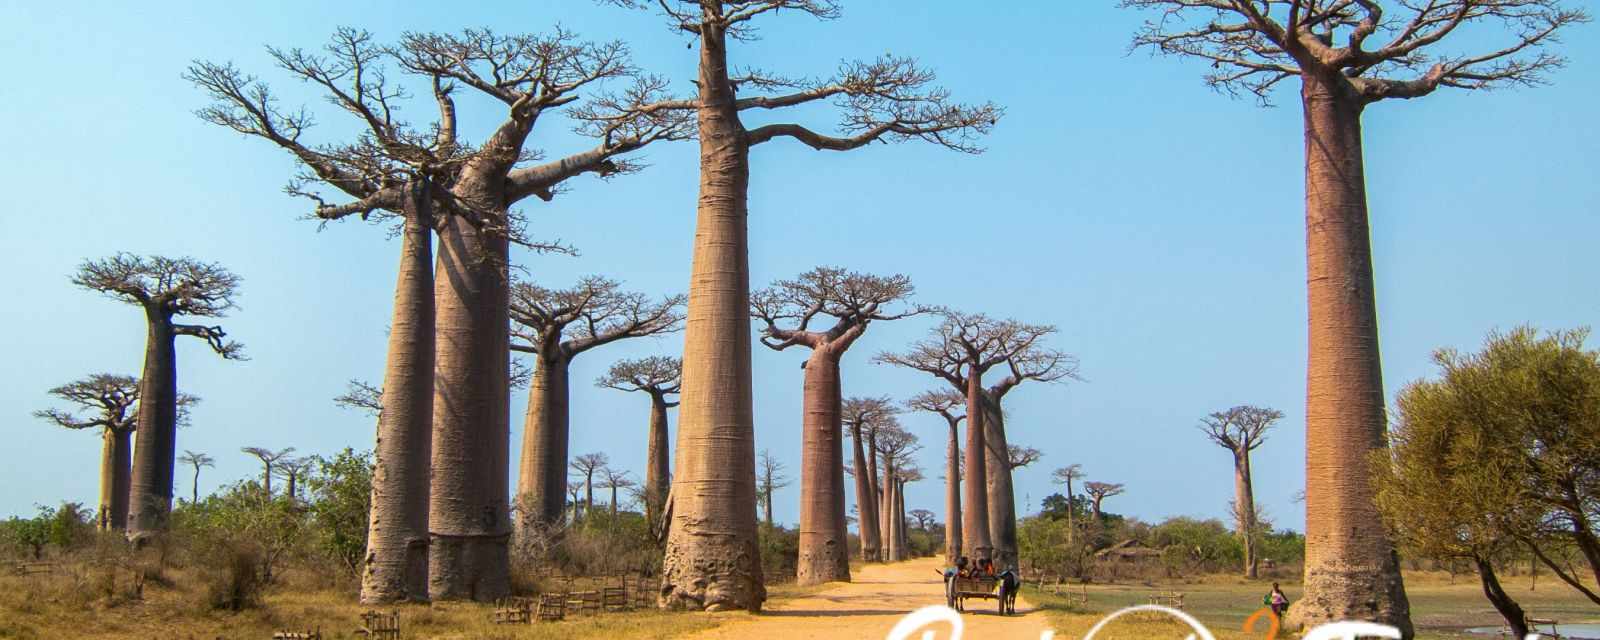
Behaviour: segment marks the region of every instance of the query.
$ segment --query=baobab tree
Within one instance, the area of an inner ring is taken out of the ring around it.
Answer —
[[[651,402],[643,502],[645,506],[647,521],[652,528],[662,526],[661,515],[665,509],[671,475],[670,468],[667,409],[678,406],[677,402],[667,398],[679,394],[682,364],[679,358],[657,356],[639,359],[618,361],[596,382],[597,386],[632,392],[645,392],[650,398]]]
[[[610,490],[610,499],[609,508],[613,528],[618,514],[618,489],[628,489],[634,487],[637,483],[631,479],[626,471],[613,468],[609,466],[603,466],[599,471],[601,477],[599,487]]]
[[[102,442],[100,473],[100,496],[97,517],[99,531],[125,530],[127,519],[132,435],[137,426],[138,380],[130,376],[100,373],[50,389],[49,394],[77,406],[70,410],[50,409],[35,411],[33,415],[63,428],[75,430],[99,429]],[[89,415],[79,416],[78,411],[89,411]]]
[[[289,455],[294,452],[295,448],[291,447],[275,451],[261,447],[245,447],[240,450],[257,458],[263,465],[262,482],[263,494],[266,500],[272,500],[272,479],[275,475],[275,466],[281,461],[287,460]]]
[[[1387,99],[1417,99],[1443,88],[1478,90],[1539,84],[1565,60],[1548,49],[1565,27],[1590,19],[1584,10],[1561,0],[1280,0],[1122,0],[1122,6],[1160,11],[1161,20],[1148,22],[1134,39],[1134,46],[1210,62],[1207,85],[1235,94],[1246,91],[1265,103],[1280,82],[1298,77],[1304,118],[1309,348],[1307,368],[1307,549],[1304,596],[1292,609],[1290,628],[1341,620],[1366,620],[1393,625],[1409,638],[1413,633],[1397,555],[1376,513],[1368,465],[1369,453],[1384,446],[1386,427],[1364,173],[1361,120],[1366,107]]]
[[[215,104],[199,113],[205,120],[273,143],[292,154],[306,171],[289,185],[289,191],[315,200],[317,218],[421,210],[439,238],[431,310],[426,302],[421,228],[408,233],[400,287],[409,300],[397,295],[396,313],[416,314],[416,325],[399,325],[413,372],[425,370],[422,317],[432,314],[433,380],[385,380],[391,394],[421,390],[431,394],[430,408],[419,399],[405,403],[415,428],[427,414],[432,432],[428,468],[419,472],[431,478],[428,519],[418,531],[413,507],[390,521],[407,530],[379,538],[383,572],[367,581],[380,585],[363,591],[370,601],[409,597],[406,559],[419,548],[426,553],[431,598],[493,600],[508,592],[509,435],[503,426],[509,415],[509,247],[513,242],[537,250],[562,250],[559,245],[530,241],[512,207],[531,198],[549,201],[573,178],[587,172],[607,176],[640,168],[621,157],[654,142],[684,138],[691,133],[685,112],[661,108],[666,81],[638,74],[621,42],[591,43],[561,29],[547,35],[503,34],[471,29],[455,34],[406,32],[394,46],[379,45],[365,30],[338,29],[323,53],[269,49],[278,66],[295,79],[309,82],[362,124],[363,132],[351,143],[312,144],[302,138],[313,122],[307,111],[282,111],[267,85],[229,65],[196,61],[186,76],[213,97]],[[613,81],[633,81],[621,92],[599,95],[566,111],[581,133],[600,141],[590,149],[551,159],[527,145],[539,116],[575,103],[585,94]],[[456,94],[464,89],[504,105],[505,116],[477,146],[458,136]],[[411,94],[386,71],[390,64],[418,80],[439,107],[435,121],[420,128],[398,119],[400,103]],[[408,460],[387,486],[400,494],[419,470]],[[331,203],[313,186],[319,183],[340,193],[347,202]],[[421,530],[429,531],[430,544],[417,548],[408,541]]]
[[[842,397],[840,363],[844,354],[874,321],[892,321],[925,311],[920,307],[898,308],[915,292],[908,276],[879,276],[847,271],[836,267],[818,267],[792,280],[781,280],[751,296],[751,314],[764,324],[761,343],[778,352],[799,345],[811,351],[804,363],[804,388],[801,454],[801,487],[797,579],[800,585],[849,580],[841,412]],[[811,323],[821,315],[832,319],[832,326],[812,328]]]
[[[1041,451],[1032,447],[1025,447],[1008,443],[1007,461],[1007,465],[1010,470],[1026,467],[1041,459],[1043,455]]]
[[[962,521],[961,482],[962,470],[960,456],[959,425],[966,417],[964,411],[956,411],[965,407],[965,398],[961,393],[952,389],[925,391],[906,401],[905,406],[910,410],[931,412],[940,415],[948,426],[946,479],[946,514],[945,553],[947,561],[952,562],[962,553]]]
[[[1250,453],[1264,442],[1268,430],[1283,417],[1282,412],[1271,408],[1241,405],[1203,417],[1199,428],[1212,442],[1229,451],[1233,459],[1236,493],[1234,507],[1238,531],[1243,544],[1243,570],[1246,577],[1255,578],[1257,574],[1257,559],[1255,555],[1255,538],[1256,526],[1250,460]]]
[[[1002,567],[1016,565],[1017,541],[1015,504],[1004,424],[1003,397],[1024,381],[1054,382],[1077,378],[1078,365],[1075,357],[1040,343],[1057,330],[1053,326],[1025,324],[1014,320],[996,320],[987,316],[946,310],[942,321],[929,338],[917,341],[905,353],[881,353],[875,358],[876,362],[901,366],[931,374],[949,383],[954,391],[965,395],[967,407],[968,433],[964,470],[966,477],[963,517],[963,555],[976,558],[993,558]],[[991,369],[1005,364],[1009,375],[987,388],[981,378]]]
[[[202,467],[214,467],[214,458],[206,454],[185,450],[183,454],[178,457],[178,461],[184,464],[192,466],[194,469],[191,504],[198,504],[198,481]]]
[[[757,463],[758,491],[758,501],[763,509],[766,527],[770,530],[774,525],[773,511],[772,506],[775,490],[789,486],[792,480],[786,475],[787,470],[786,466],[770,454],[769,450],[762,450]]]
[[[1094,481],[1085,482],[1084,487],[1086,494],[1090,496],[1093,520],[1097,523],[1101,521],[1102,515],[1102,504],[1104,499],[1123,494],[1126,487],[1120,483],[1110,483]]]
[[[511,351],[534,355],[535,364],[525,417],[517,497],[527,510],[522,516],[543,527],[558,523],[562,515],[569,450],[569,373],[571,362],[583,352],[621,340],[670,333],[681,329],[683,296],[666,296],[658,300],[641,293],[624,292],[617,281],[591,275],[569,289],[551,289],[527,282],[514,283],[511,294]]]
[[[934,513],[925,509],[916,509],[907,513],[916,523],[916,528],[921,531],[927,532],[931,531],[931,527],[935,521],[936,517]]]
[[[1064,485],[1067,508],[1066,512],[1067,526],[1069,538],[1073,535],[1073,500],[1074,496],[1073,485],[1074,481],[1084,478],[1081,464],[1075,463],[1055,470],[1052,474],[1052,483]]]
[[[897,469],[896,476],[895,500],[896,526],[899,539],[899,545],[904,558],[910,558],[915,556],[914,551],[911,547],[907,524],[909,519],[905,501],[905,485],[923,480],[924,476],[920,467],[916,466],[903,466]]]
[[[311,471],[315,463],[315,459],[311,457],[296,457],[279,460],[274,466],[273,473],[285,481],[285,494],[292,503],[298,499],[298,481]]]
[[[903,502],[900,495],[904,485],[901,473],[914,467],[912,457],[922,448],[916,436],[901,427],[894,415],[884,415],[874,429],[869,439],[883,464],[879,492],[877,496],[879,503],[880,526],[885,548],[884,561],[900,561],[906,559],[905,547]]]
[[[128,536],[138,543],[166,531],[170,514],[176,461],[176,432],[179,420],[180,395],[177,389],[175,340],[179,336],[200,338],[223,359],[245,360],[241,343],[227,340],[222,326],[178,323],[176,317],[220,318],[232,309],[240,278],[219,265],[190,259],[120,253],[107,259],[84,261],[71,280],[75,285],[141,308],[146,317],[147,333],[145,356],[138,394],[138,414],[129,493]]]
[[[882,535],[878,510],[878,494],[875,431],[882,423],[900,411],[888,397],[853,397],[842,401],[841,422],[849,431],[853,442],[852,475],[854,479],[858,516],[857,521],[863,561],[882,561]]]
[[[609,457],[602,452],[577,455],[570,463],[570,469],[578,476],[583,478],[584,494],[584,514],[592,513],[593,500],[594,476],[609,465]]]
[[[664,561],[663,605],[676,608],[758,610],[766,597],[758,563],[735,560],[757,557],[753,463],[755,459],[748,329],[749,273],[747,202],[751,148],[778,139],[792,139],[817,150],[847,151],[878,141],[922,140],[963,152],[978,153],[975,138],[989,130],[1002,113],[995,105],[965,106],[950,102],[947,91],[933,85],[935,75],[908,58],[885,57],[873,62],[845,62],[835,77],[818,81],[791,79],[754,71],[730,73],[729,43],[753,37],[756,17],[777,15],[779,9],[827,20],[838,16],[834,0],[611,0],[614,4],[661,10],[672,32],[690,34],[700,43],[696,98],[678,103],[697,112],[701,178],[684,355],[684,390],[676,470],[674,516]],[[840,110],[842,135],[826,135],[796,123],[780,122],[747,129],[741,112],[754,109],[771,111],[829,100]]]

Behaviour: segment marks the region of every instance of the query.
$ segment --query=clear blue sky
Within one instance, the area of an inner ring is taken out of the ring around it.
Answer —
[[[828,75],[840,60],[891,53],[917,55],[959,99],[996,101],[1008,110],[982,156],[966,157],[918,143],[825,154],[777,141],[754,152],[750,198],[752,282],[758,285],[824,264],[913,277],[922,301],[1059,326],[1055,344],[1080,356],[1087,383],[1023,386],[1009,397],[1011,441],[1043,449],[1044,460],[1017,473],[1017,499],[1029,513],[1050,492],[1049,469],[1082,462],[1090,479],[1128,483],[1107,509],[1153,520],[1170,515],[1222,516],[1232,495],[1228,456],[1193,429],[1205,413],[1243,402],[1278,407],[1287,417],[1254,459],[1258,497],[1280,526],[1302,528],[1303,446],[1305,319],[1300,116],[1289,91],[1274,110],[1214,94],[1201,84],[1202,64],[1125,53],[1129,36],[1144,17],[1095,1],[972,4],[953,0],[907,4],[857,0],[832,24],[786,14],[766,23],[763,41],[736,46],[737,63],[793,75]],[[270,80],[288,106],[304,102],[320,115],[315,140],[343,139],[349,120],[270,66],[263,45],[318,47],[336,25],[363,26],[387,41],[407,30],[543,31],[558,23],[589,38],[628,40],[638,64],[688,90],[695,54],[653,16],[580,1],[477,3],[453,10],[440,3],[28,3],[0,0],[0,55],[10,70],[0,93],[0,147],[12,157],[0,178],[4,238],[0,423],[13,452],[0,471],[0,514],[29,512],[35,503],[96,500],[99,439],[50,427],[28,413],[51,404],[45,390],[91,372],[139,372],[144,334],[140,312],[69,285],[75,264],[122,250],[218,260],[244,277],[240,310],[221,322],[254,359],[224,363],[192,339],[178,347],[180,389],[204,397],[178,446],[215,455],[201,491],[259,472],[239,446],[295,447],[309,454],[372,446],[373,420],[331,403],[349,378],[380,379],[397,247],[378,227],[339,223],[322,232],[300,218],[309,205],[280,191],[294,164],[277,147],[202,123],[190,113],[206,99],[179,76],[191,59],[229,60]],[[1600,99],[1600,38],[1585,24],[1566,38],[1572,64],[1549,87],[1484,94],[1445,91],[1420,101],[1377,104],[1364,120],[1385,375],[1389,390],[1432,371],[1428,353],[1438,346],[1475,347],[1489,330],[1525,323],[1564,328],[1596,322],[1600,198],[1593,105]],[[588,273],[606,274],[648,293],[680,292],[687,286],[696,188],[695,148],[681,143],[647,150],[648,171],[607,182],[584,176],[554,202],[526,205],[535,234],[576,244],[582,257],[514,256],[541,283],[560,286]],[[603,451],[636,474],[643,470],[647,399],[587,385],[617,358],[680,353],[680,336],[615,345],[583,355],[574,365],[572,452]],[[757,441],[798,470],[802,352],[755,352]],[[931,378],[869,364],[872,355],[921,337],[933,320],[922,318],[874,326],[844,360],[846,394],[907,396],[934,385]],[[940,476],[943,424],[937,417],[911,416],[904,423],[924,437],[923,468]],[[553,155],[586,147],[552,120],[536,136]],[[908,507],[942,511],[942,489],[934,479],[908,488]],[[478,140],[496,115],[485,103],[464,105],[463,127]],[[793,523],[798,485],[779,492],[777,516]],[[520,442],[523,396],[513,397],[512,442]],[[824,126],[829,114],[811,109],[793,117]]]

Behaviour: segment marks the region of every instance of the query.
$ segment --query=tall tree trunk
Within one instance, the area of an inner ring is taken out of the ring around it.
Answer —
[[[1067,504],[1066,517],[1068,541],[1070,544],[1074,539],[1075,535],[1074,520],[1075,503],[1072,486],[1072,479],[1069,477],[1066,482],[1066,500]]]
[[[191,503],[193,504],[198,503],[198,479],[200,476],[200,466],[196,465],[193,477],[192,492],[192,498]]]
[[[714,610],[742,609],[758,611],[766,597],[757,539],[749,311],[748,216],[749,149],[728,76],[724,31],[709,26],[702,29],[698,78],[700,105],[697,113],[700,148],[700,188],[685,335],[679,434],[675,464],[673,517],[663,563],[662,603],[669,607]]]
[[[958,423],[950,422],[947,447],[946,492],[946,515],[945,548],[946,562],[953,564],[956,558],[960,556],[962,547],[961,482],[959,436]]]
[[[813,350],[805,365],[805,414],[801,419],[800,456],[800,552],[794,578],[802,585],[850,581],[850,534],[845,521],[844,496],[844,436],[840,422],[842,397],[838,357],[831,345]],[[772,509],[772,495],[767,495],[767,510]]]
[[[879,504],[878,508],[883,550],[882,561],[889,562],[898,560],[898,542],[894,526],[893,488],[894,486],[892,466],[886,460],[883,471],[884,477],[878,482],[879,488]]]
[[[272,470],[272,464],[268,463],[264,463],[263,480],[262,482],[264,497],[268,502],[272,499],[273,493],[271,480],[273,475]]]
[[[900,543],[903,557],[908,559],[913,557],[910,546],[906,512],[904,489],[905,483],[902,479],[896,487],[896,500],[897,526],[899,533]]]
[[[1095,523],[1099,523],[1101,520],[1101,502],[1103,497],[1098,495],[1093,497],[1092,502],[1092,518]]]
[[[1004,417],[998,399],[986,399],[985,440],[987,455],[986,461],[990,541],[994,545],[993,560],[998,570],[1015,566],[1018,559],[1018,544],[1014,494],[1008,444],[1005,432]]]
[[[104,427],[102,434],[103,441],[102,454],[100,502],[98,517],[100,531],[124,530],[127,524],[129,488],[129,468],[131,461],[131,431]]]
[[[167,531],[170,514],[176,451],[176,373],[173,324],[170,316],[163,310],[147,306],[147,344],[140,384],[138,427],[136,431],[129,499],[128,532],[129,538],[137,542]]]
[[[665,504],[670,481],[667,402],[662,394],[651,392],[651,413],[649,427],[649,443],[647,453],[645,492],[647,520],[650,527],[658,527]]]
[[[1360,121],[1362,104],[1344,78],[1307,73],[1302,76],[1305,131],[1309,343],[1307,389],[1307,532],[1304,595],[1291,614],[1291,628],[1344,620],[1365,620],[1395,626],[1409,639],[1414,633],[1396,551],[1386,535],[1377,512],[1368,467],[1369,452],[1385,446],[1385,414],[1364,180]]]
[[[586,474],[585,481],[585,502],[584,509],[586,514],[592,513],[593,505],[593,478],[594,470],[592,469]]]
[[[1236,517],[1243,550],[1243,571],[1246,578],[1255,579],[1258,574],[1257,566],[1258,560],[1255,553],[1255,514],[1249,455],[1249,451],[1242,448],[1234,453],[1235,462]]]
[[[525,418],[517,492],[519,500],[535,523],[546,527],[560,522],[565,504],[569,449],[569,361],[554,340],[542,347],[536,359],[536,368],[529,392]]]
[[[408,600],[424,600],[428,597],[429,487],[432,447],[435,350],[434,288],[430,200],[422,185],[414,185],[408,198],[387,353],[372,482],[367,552],[360,598],[363,603],[374,604]]]
[[[866,462],[864,436],[860,424],[853,424],[852,429],[853,453],[853,474],[855,482],[857,512],[858,534],[863,561],[876,561],[881,553],[879,523],[877,512],[877,498],[872,489],[872,483]]]
[[[450,216],[440,233],[435,282],[436,343],[430,509],[429,594],[434,600],[465,599],[492,601],[509,593],[508,541],[509,397],[509,297],[507,263],[508,243],[504,236],[483,232],[461,216]],[[485,183],[496,179],[468,170],[456,188],[457,196],[475,207],[505,215],[499,199],[489,195],[500,187]]]
[[[1485,595],[1506,622],[1511,631],[1510,636],[1514,638],[1525,638],[1529,632],[1526,615],[1520,605],[1506,593],[1499,582],[1492,564],[1489,560],[1479,557],[1474,559]]]
[[[614,484],[610,489],[611,495],[610,509],[611,523],[612,528],[616,526],[616,519],[618,511],[617,500],[617,488]]]
[[[963,554],[974,560],[991,557],[993,550],[990,536],[988,494],[986,483],[988,475],[986,461],[986,413],[980,372],[976,366],[969,365],[967,388],[968,441],[965,453],[966,474],[963,531],[965,548]]]
[[[876,530],[874,534],[874,561],[886,561],[888,528],[886,524],[886,515],[883,507],[884,491],[879,475],[876,440],[876,428],[866,430],[866,444],[868,489],[874,498],[873,509]]]

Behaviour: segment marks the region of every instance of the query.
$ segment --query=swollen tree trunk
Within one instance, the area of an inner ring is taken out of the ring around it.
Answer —
[[[430,509],[429,594],[435,600],[468,598],[486,602],[505,596],[509,590],[508,541],[509,389],[509,295],[507,265],[508,243],[505,237],[485,233],[460,216],[450,216],[440,233],[435,282],[436,345]],[[470,204],[504,216],[504,207],[489,184],[469,184],[456,186],[456,193]],[[489,181],[468,170],[462,180]]]
[[[797,581],[803,585],[834,581],[850,581],[843,461],[840,359],[854,338],[834,337],[811,346],[813,350],[804,366],[804,413],[802,423],[801,509],[799,528]],[[860,335],[853,327],[848,333]],[[768,507],[770,513],[771,497],[769,492]]]
[[[852,425],[853,455],[853,475],[855,481],[858,529],[863,561],[877,561],[881,553],[879,522],[877,514],[877,498],[872,489],[872,483],[869,477],[870,473],[866,464],[864,436],[859,423]]]
[[[387,352],[372,481],[368,539],[360,600],[369,604],[428,598],[429,486],[432,431],[434,362],[434,281],[427,194],[413,192],[406,214]]]
[[[1484,558],[1479,557],[1474,559],[1485,595],[1506,622],[1511,631],[1510,636],[1514,638],[1525,638],[1529,632],[1526,615],[1520,605],[1505,592],[1497,577],[1491,562]]]
[[[650,527],[658,526],[665,504],[670,481],[669,452],[667,413],[668,404],[663,394],[651,392],[651,400],[652,404],[649,428],[645,484],[645,495],[647,522]]]
[[[1242,448],[1234,453],[1235,463],[1235,472],[1237,523],[1242,540],[1243,554],[1243,569],[1245,577],[1253,579],[1258,575],[1257,566],[1258,560],[1255,553],[1255,514],[1249,457],[1249,450]]]
[[[565,506],[569,444],[569,361],[554,339],[542,347],[536,358],[536,368],[530,388],[525,418],[517,492],[520,502],[529,512],[525,515],[539,525],[550,526],[560,522]]]
[[[106,428],[102,432],[103,442],[101,473],[100,503],[98,518],[100,531],[124,530],[127,525],[131,455],[131,430]]]
[[[169,313],[152,305],[147,305],[147,346],[140,384],[138,427],[136,431],[129,497],[128,532],[129,538],[137,542],[166,531],[169,523],[176,456],[176,406],[177,398],[173,323]]]
[[[991,541],[994,546],[993,559],[998,570],[1015,566],[1018,559],[1018,546],[1013,483],[1003,416],[998,400],[986,400],[985,430],[988,514]]]
[[[962,547],[961,482],[959,436],[958,424],[952,421],[949,425],[949,434],[947,446],[946,491],[946,540],[945,548],[946,562],[953,564],[956,558],[960,556]]]
[[[993,550],[990,538],[988,493],[985,480],[988,476],[986,461],[986,412],[980,378],[981,373],[976,366],[969,366],[967,385],[968,442],[965,454],[966,476],[968,480],[965,484],[965,507],[963,513],[963,554],[974,560],[991,557]]]
[[[674,608],[759,610],[766,597],[757,540],[752,397],[747,214],[748,144],[736,107],[727,70],[725,32],[708,25],[702,28],[698,83],[700,105],[697,111],[701,178],[685,336],[679,435],[676,457],[671,525],[663,562],[662,604]]]
[[[1291,623],[1309,627],[1331,621],[1358,620],[1394,625],[1408,638],[1414,635],[1396,551],[1386,535],[1377,512],[1368,466],[1369,453],[1385,446],[1385,414],[1363,170],[1360,118],[1363,105],[1343,78],[1302,75],[1305,131],[1309,343],[1307,389],[1307,532],[1304,595],[1291,614]]]

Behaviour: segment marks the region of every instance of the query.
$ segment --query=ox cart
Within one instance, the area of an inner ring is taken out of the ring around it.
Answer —
[[[942,572],[945,582],[947,606],[958,611],[965,612],[965,600],[970,599],[992,599],[997,601],[997,611],[1002,615],[1015,613],[1015,602],[1021,581],[1007,572],[997,576],[976,576],[948,575]]]

